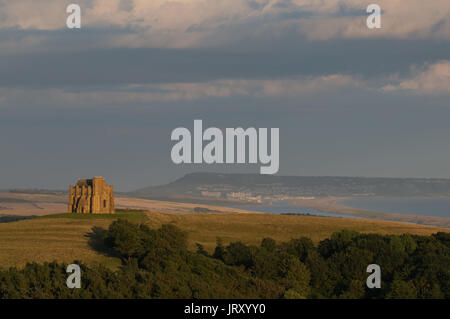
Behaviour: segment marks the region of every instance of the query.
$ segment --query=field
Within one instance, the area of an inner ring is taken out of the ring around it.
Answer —
[[[68,194],[34,194],[20,193],[0,192],[0,215],[29,216],[41,216],[53,214],[60,214],[67,211]],[[125,209],[148,210],[171,213],[188,213],[195,212],[196,208],[200,207],[204,207],[213,212],[230,213],[236,212],[241,213],[249,212],[242,209],[233,209],[221,206],[164,201],[144,199],[120,195],[115,197],[115,209]]]
[[[347,197],[325,197],[319,198],[292,201],[292,205],[315,208],[320,211],[353,217],[362,217],[366,219],[383,220],[441,227],[450,228],[450,218],[427,216],[419,216],[369,211],[340,205],[335,202],[345,199]],[[36,194],[20,193],[0,192],[0,216],[6,216],[10,215],[19,216],[42,216],[52,214],[60,214],[67,211],[68,194]],[[146,199],[133,197],[122,195],[115,196],[115,203],[116,209],[130,209],[161,212],[175,214],[182,214],[200,212],[205,209],[210,213],[252,213],[244,209],[230,208],[209,203],[195,204],[189,203]],[[245,203],[239,202],[234,203],[228,203],[228,205],[242,206]]]
[[[148,212],[149,218],[148,222],[153,228],[165,223],[171,223],[188,232],[190,245],[193,249],[196,243],[202,244],[207,250],[212,251],[215,246],[217,237],[222,238],[223,242],[241,241],[248,244],[259,244],[264,237],[270,237],[278,241],[284,241],[303,236],[311,238],[316,243],[328,237],[334,232],[344,229],[349,229],[364,233],[397,234],[409,233],[420,235],[427,235],[441,231],[450,231],[450,230],[433,227],[394,222],[371,220],[361,220],[341,218],[306,216],[296,216],[265,214],[188,214],[179,215]]]
[[[217,237],[221,237],[225,243],[240,240],[248,244],[257,244],[265,237],[271,237],[278,241],[285,241],[295,237],[306,236],[317,242],[329,236],[334,232],[344,229],[351,229],[366,233],[396,234],[407,233],[426,235],[442,231],[450,231],[446,229],[393,222],[322,217],[232,213],[209,213],[205,214],[191,213],[179,214],[148,211],[132,211],[122,210],[114,215],[84,215],[64,214],[50,215],[29,220],[0,224],[0,267],[21,266],[28,262],[42,262],[55,260],[65,262],[80,260],[89,264],[102,263],[109,267],[114,268],[120,264],[119,259],[111,255],[102,244],[102,234],[112,221],[117,218],[126,218],[136,222],[146,223],[153,227],[158,227],[165,223],[172,223],[189,233],[189,247],[194,250],[197,242],[210,251],[214,249]]]
[[[4,192],[0,192],[0,215],[30,216],[40,216],[50,214],[63,212],[67,210],[67,196],[63,195],[45,194],[28,194]]]

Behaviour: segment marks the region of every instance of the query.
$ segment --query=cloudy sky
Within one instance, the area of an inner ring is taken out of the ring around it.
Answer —
[[[446,0],[166,0],[0,0],[0,188],[21,187],[64,188],[78,178],[101,175],[122,191],[169,182],[188,172],[201,171],[244,172],[259,173],[259,165],[174,165],[170,158],[172,129],[182,126],[192,129],[194,119],[202,119],[204,127],[280,127],[280,174],[399,177],[450,177],[450,2]],[[66,26],[66,7],[71,3],[79,4],[82,11],[82,28],[70,30]],[[378,3],[382,10],[382,29],[368,29],[366,7],[371,3]]]

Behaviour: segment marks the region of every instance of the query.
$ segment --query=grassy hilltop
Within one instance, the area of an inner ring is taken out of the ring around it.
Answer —
[[[354,230],[363,233],[396,234],[407,233],[421,235],[427,235],[442,231],[449,231],[448,229],[393,222],[309,216],[294,216],[263,214],[211,213],[205,214],[192,213],[184,214],[176,214],[153,212],[119,210],[115,215],[89,215],[61,214],[44,216],[34,219],[8,223],[0,224],[0,267],[6,268],[11,266],[22,267],[28,262],[34,262],[41,263],[47,261],[70,262],[74,260],[80,260],[88,264],[100,263],[112,268],[120,266],[120,259],[110,254],[103,245],[102,236],[104,232],[113,221],[118,218],[125,218],[131,221],[148,224],[152,228],[157,228],[164,224],[173,224],[188,232],[188,245],[190,249],[195,249],[197,243],[202,244],[206,250],[211,252],[215,246],[217,237],[222,237],[224,244],[235,241],[241,241],[246,244],[259,244],[264,237],[271,237],[280,242],[304,236],[310,238],[316,243],[328,237],[334,232],[344,229]]]

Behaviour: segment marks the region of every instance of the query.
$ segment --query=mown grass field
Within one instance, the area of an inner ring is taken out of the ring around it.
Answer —
[[[190,248],[194,248],[196,243],[200,243],[210,252],[215,248],[217,236],[221,238],[225,244],[239,240],[247,244],[259,244],[264,237],[270,237],[278,241],[285,241],[303,236],[311,238],[315,244],[328,237],[334,232],[344,229],[349,229],[364,233],[397,234],[409,233],[420,235],[427,235],[442,231],[450,231],[449,229],[386,221],[341,218],[306,216],[297,216],[266,214],[165,214],[153,212],[148,212],[148,223],[153,227],[158,227],[164,223],[171,223],[188,232]]]
[[[115,220],[119,218],[125,218],[131,221],[142,222],[146,220],[147,216],[145,212],[138,210],[128,210],[123,209],[117,210],[115,214],[79,214],[67,213],[55,214],[47,215],[39,217],[39,219],[60,219],[83,220],[96,220],[100,219],[105,220]]]
[[[309,237],[316,243],[321,240],[330,236],[333,232],[345,229],[350,229],[366,233],[396,234],[409,233],[423,235],[427,235],[441,231],[450,231],[446,229],[393,222],[305,216],[294,216],[263,214],[241,214],[225,213],[203,214],[174,214],[154,212],[126,211],[119,211],[113,215],[86,215],[62,214],[43,216],[36,219],[0,224],[0,267],[22,266],[28,262],[42,262],[56,260],[62,262],[71,262],[75,260],[80,260],[88,264],[101,263],[109,267],[114,268],[121,264],[119,259],[110,255],[108,251],[102,246],[101,235],[113,220],[120,218],[126,218],[138,223],[146,223],[153,227],[158,227],[165,223],[172,223],[189,233],[189,247],[195,249],[196,243],[202,244],[207,250],[212,251],[215,246],[217,237],[221,237],[226,244],[232,241],[241,241],[248,244],[259,244],[262,238],[271,237],[278,241],[286,241],[292,238],[304,236]]]
[[[0,267],[20,267],[29,262],[41,263],[55,260],[63,262],[71,262],[78,259],[89,264],[102,263],[113,268],[121,264],[119,259],[111,256],[101,248],[101,229],[106,229],[112,221],[118,218],[125,218],[137,222],[145,222],[146,216],[143,211],[118,211],[115,215],[97,214],[90,215],[68,214],[70,213],[43,216],[35,219],[0,224]]]

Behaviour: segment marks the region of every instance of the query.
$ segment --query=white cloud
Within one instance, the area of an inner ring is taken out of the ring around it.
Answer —
[[[357,16],[351,17],[347,16],[339,17],[320,17],[317,19],[310,19],[306,21],[302,21],[300,25],[306,35],[312,39],[328,39],[337,37],[346,38],[377,37],[400,38],[423,38],[430,37],[446,39],[450,39],[450,2],[447,0],[435,0],[431,1],[415,0],[378,0],[373,2],[377,4],[382,8],[381,22],[382,24],[382,29],[368,29],[366,25],[366,17]],[[325,2],[329,5],[324,7],[327,13],[334,13],[338,12],[340,6],[344,6],[349,10],[362,10],[365,12],[366,6],[371,2],[366,2],[358,0],[330,0]],[[318,5],[321,1],[311,0],[312,6]]]
[[[300,97],[311,94],[328,93],[346,88],[360,87],[359,81],[347,75],[334,74],[325,76],[297,78],[289,78],[265,80],[232,79],[198,83],[137,84],[126,85],[117,89],[74,92],[58,88],[42,89],[0,88],[0,107],[9,107],[34,105],[43,106],[69,107],[73,106],[82,107],[88,107],[92,105],[106,105],[110,104],[119,105],[126,105],[138,103],[148,103],[162,101],[182,101],[199,100],[209,98],[224,98],[240,96],[263,98],[267,97],[290,98]]]
[[[377,0],[383,11],[381,29],[369,30],[366,26],[366,15],[365,10],[368,3],[360,0],[295,0],[289,1],[275,0],[115,0],[77,0],[82,9],[82,25],[86,27],[119,28],[134,28],[139,31],[133,34],[119,34],[111,39],[113,46],[145,47],[170,47],[175,48],[205,46],[224,44],[223,41],[239,41],[255,37],[264,37],[269,31],[271,35],[281,35],[287,27],[297,29],[298,34],[314,39],[373,37],[431,37],[450,39],[450,2],[446,0],[425,1],[421,0]],[[65,28],[66,13],[65,8],[71,1],[39,0],[0,0],[1,13],[0,20],[0,28],[8,28],[54,30]]]
[[[428,64],[422,68],[412,67],[411,78],[401,78],[396,74],[377,80],[363,80],[349,75],[337,74],[311,77],[296,77],[272,79],[224,79],[205,82],[177,83],[147,84],[132,84],[104,89],[94,89],[73,91],[61,88],[0,88],[0,107],[36,106],[65,107],[87,107],[137,105],[148,105],[150,108],[153,102],[168,102],[191,101],[206,99],[217,99],[234,97],[299,99],[324,94],[341,94],[347,90],[357,90],[389,92],[397,91],[408,94],[417,94],[426,95],[450,93],[450,61],[445,60],[432,64]],[[380,82],[391,83],[380,87]]]
[[[300,78],[292,78],[261,80],[236,79],[230,80],[219,80],[207,83],[189,83],[167,84],[160,85],[159,88],[168,92],[158,96],[166,99],[188,99],[188,100],[212,97],[247,96],[258,97],[298,97],[307,94],[311,94],[348,87],[353,87],[358,86],[358,82],[350,76],[344,75],[334,74],[325,76]]]
[[[421,71],[418,67],[413,67],[411,73],[412,74],[410,78],[398,78],[398,76],[392,76],[394,84],[390,84],[383,87],[382,90],[387,92],[398,91],[407,91],[416,94],[450,94],[450,60],[444,60],[433,64],[427,64]]]

